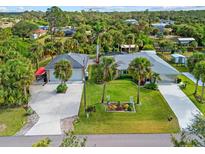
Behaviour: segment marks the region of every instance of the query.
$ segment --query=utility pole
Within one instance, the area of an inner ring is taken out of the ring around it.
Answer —
[[[85,65],[85,57],[83,60],[83,76],[84,90],[83,88],[84,94],[84,110],[86,116],[86,77],[85,68],[86,70]]]

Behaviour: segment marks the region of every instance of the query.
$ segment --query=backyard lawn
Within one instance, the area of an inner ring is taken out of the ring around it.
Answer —
[[[183,82],[186,82],[187,84],[186,88],[181,90],[183,90],[183,91],[192,101],[199,109],[204,115],[205,113],[205,103],[203,104],[197,101],[197,100],[194,96],[193,94],[195,89],[195,83],[191,80],[185,76],[184,75],[180,75],[179,78],[181,78]],[[201,95],[201,92],[202,88],[203,87],[199,86],[197,95]]]
[[[178,122],[174,114],[159,92],[145,89],[141,87],[141,101],[142,105],[136,108],[137,112],[135,113],[123,112],[119,113],[115,112],[105,112],[104,105],[100,104],[102,92],[103,85],[93,84],[95,83],[87,82],[87,105],[96,105],[96,112],[93,112],[91,116],[87,119],[83,111],[83,101],[81,102],[81,106],[79,116],[79,121],[75,123],[75,134],[106,134],[115,133],[113,134],[122,133],[175,133],[179,131]],[[137,89],[136,84],[131,81],[127,80],[115,80],[108,83],[106,87],[106,94],[105,96],[109,95],[111,101],[128,102],[132,95],[136,101],[136,91]],[[173,120],[169,122],[167,118],[172,116]]]
[[[22,108],[12,108],[10,109],[0,109],[0,136],[7,136],[14,135],[23,127],[26,122],[25,110]]]

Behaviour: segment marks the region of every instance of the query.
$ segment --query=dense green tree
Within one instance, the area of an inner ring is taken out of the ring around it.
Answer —
[[[194,53],[193,55],[188,58],[187,63],[188,68],[190,72],[192,72],[195,66],[195,64],[203,60],[205,60],[205,54],[201,53]]]
[[[19,22],[15,25],[14,26],[12,29],[13,34],[23,38],[30,37],[31,33],[32,35],[33,30],[39,29],[38,28],[38,26],[37,25],[27,21],[21,21]]]
[[[36,67],[36,71],[39,67],[39,59],[40,61],[43,55],[43,48],[42,44],[36,43],[32,44],[32,45],[30,49],[31,55],[30,53],[31,58],[34,63]]]
[[[34,73],[31,62],[27,59],[23,57],[19,54],[17,52],[11,51],[1,51],[1,55],[4,55],[2,60],[1,58],[0,72],[1,76],[0,83],[2,89],[0,91],[3,93],[2,97],[1,101],[2,101],[0,104],[9,106],[20,105],[28,103],[29,93],[29,87],[32,82],[34,78]],[[2,91],[3,88],[3,92]]]
[[[189,125],[187,129],[183,130],[181,134],[180,133],[180,138],[178,139],[174,136],[172,134],[172,141],[175,147],[204,147],[205,145],[205,117],[203,115],[197,114],[199,115],[196,115],[192,123]]]

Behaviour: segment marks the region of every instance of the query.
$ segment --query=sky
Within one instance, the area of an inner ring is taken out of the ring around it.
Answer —
[[[107,12],[120,11],[124,12],[135,11],[143,11],[147,9],[148,9],[151,11],[156,11],[175,10],[205,10],[205,6],[89,6],[91,7],[87,6],[59,6],[62,10],[67,11],[75,11],[88,10],[90,9],[103,12]],[[35,10],[36,11],[45,11],[51,6],[0,6],[0,12],[19,12]]]

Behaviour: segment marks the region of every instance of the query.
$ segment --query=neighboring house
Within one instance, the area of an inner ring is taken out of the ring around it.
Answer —
[[[47,32],[47,30],[38,29],[32,32],[34,33],[30,36],[34,39],[36,39],[46,34]]]
[[[39,26],[39,29],[45,30],[49,30],[49,26]]]
[[[172,54],[171,57],[172,57],[171,61],[177,64],[186,64],[186,57],[184,55],[178,54]]]
[[[139,57],[144,57],[148,59],[151,63],[152,71],[156,72],[156,73],[160,74],[161,79],[164,81],[174,82],[177,77],[180,73],[174,68],[162,59],[161,58],[157,56],[155,51],[142,51],[138,53],[127,54],[119,55],[115,55],[113,56],[118,65],[117,70],[118,68],[118,73],[119,75],[128,73],[127,72],[127,70],[131,61],[136,58]]]
[[[72,26],[68,26],[66,27],[54,28],[54,31],[57,32],[64,32],[64,35],[68,37],[70,37],[74,35],[76,31],[75,28],[70,27]]]
[[[84,54],[69,53],[67,54],[62,54],[55,57],[45,68],[47,74],[47,78],[49,82],[59,82],[59,78],[58,80],[53,73],[54,73],[54,68],[56,63],[62,60],[66,60],[70,62],[72,66],[72,75],[69,81],[82,81],[83,79],[83,68],[85,67],[87,70],[88,56]]]
[[[161,33],[164,32],[165,27],[169,24],[163,23],[153,23],[155,24],[151,24],[154,28],[159,29],[159,30]]]
[[[135,19],[128,19],[124,21],[128,24],[133,24],[138,25],[139,24],[137,20]]]
[[[136,45],[133,44],[129,45],[124,44],[119,47],[121,47],[121,51],[124,52],[129,52],[137,50],[136,49]]]
[[[169,25],[173,25],[174,23],[174,21],[173,20],[169,20],[168,18],[168,20],[164,19],[160,19],[160,23],[163,23]]]
[[[182,45],[189,45],[192,41],[196,41],[195,40],[194,38],[177,38],[178,43]]]

